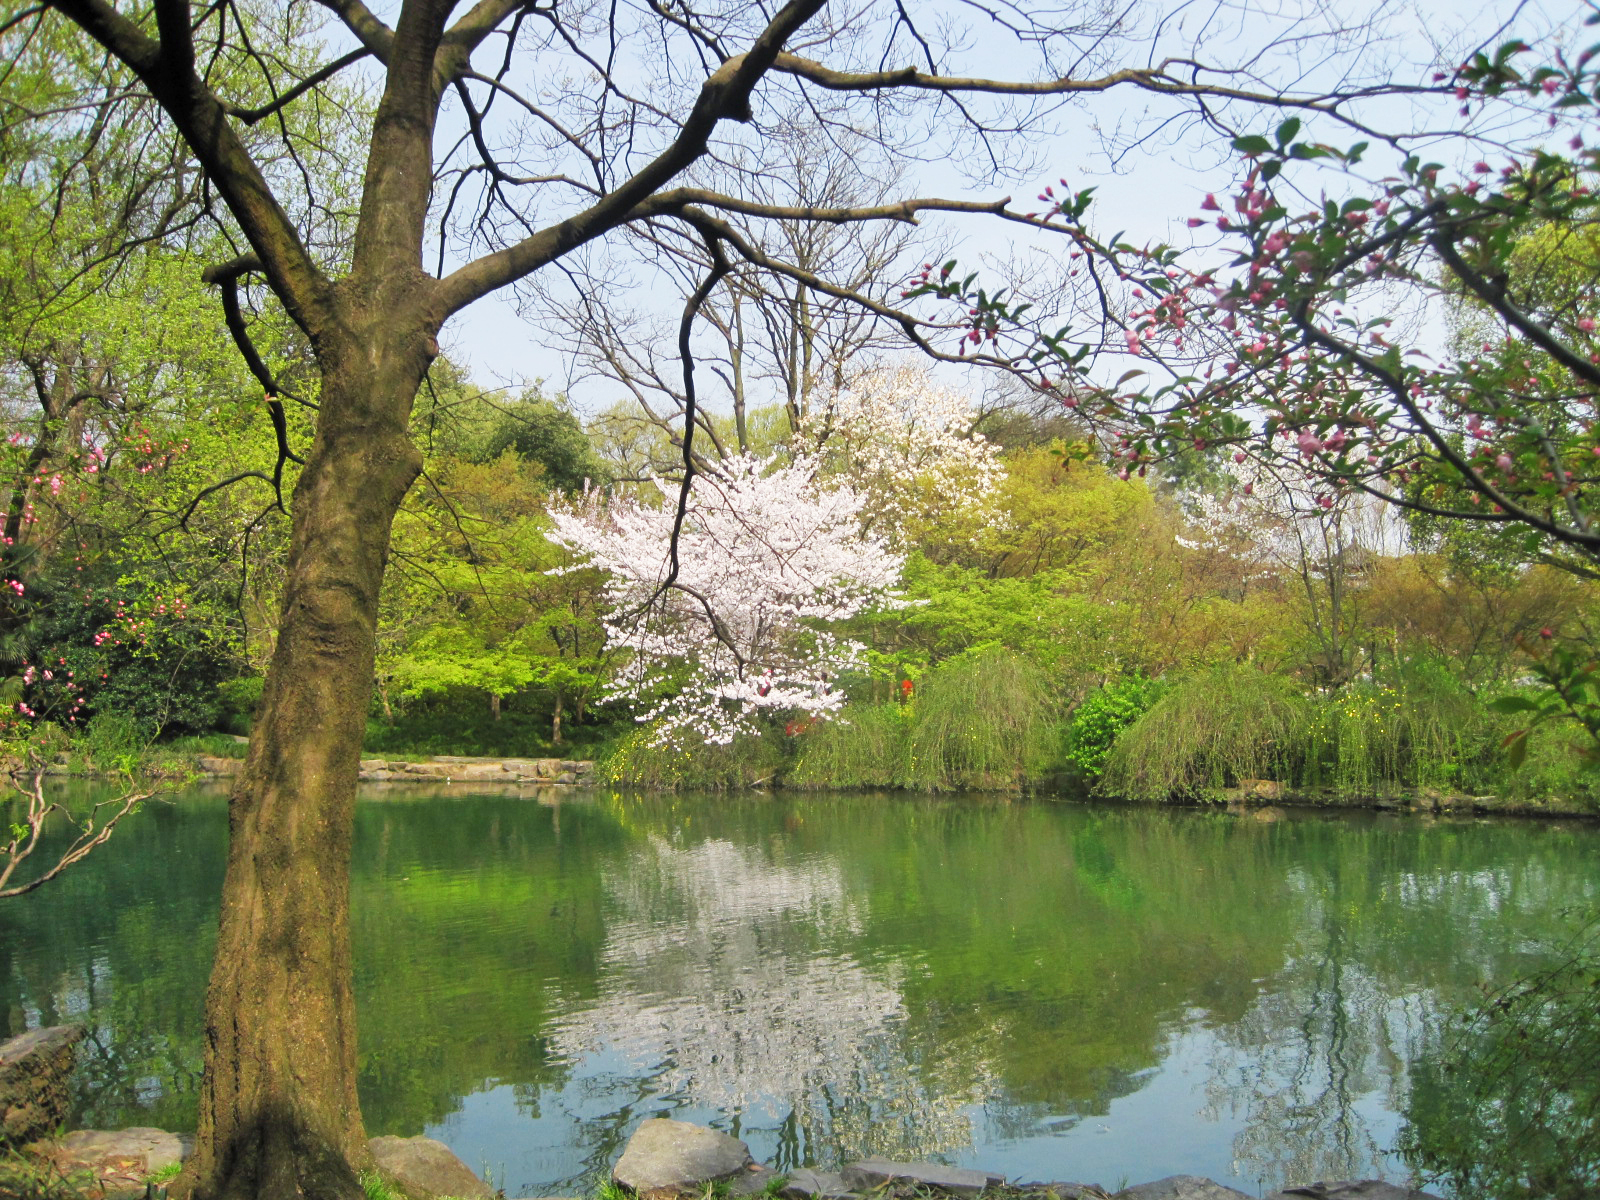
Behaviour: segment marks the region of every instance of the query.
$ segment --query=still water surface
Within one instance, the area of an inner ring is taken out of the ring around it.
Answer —
[[[756,1156],[784,1168],[870,1154],[988,1166],[1017,1178],[1122,1183],[1186,1172],[1254,1191],[1321,1178],[1405,1175],[1391,1151],[1406,1097],[1408,1067],[1447,1006],[1537,966],[1570,907],[1594,907],[1600,828],[1586,823],[1291,813],[1256,815],[999,800],[803,795],[762,797],[488,795],[415,786],[372,795],[358,807],[353,897],[363,1105],[369,1132],[435,1135],[512,1196],[574,1193],[607,1169],[638,1120],[668,1114],[715,1124],[747,1140]],[[130,820],[92,859],[42,891],[0,907],[0,1032],[84,1017],[93,1024],[82,1083],[80,1123],[191,1128],[226,824],[221,797],[199,792]]]

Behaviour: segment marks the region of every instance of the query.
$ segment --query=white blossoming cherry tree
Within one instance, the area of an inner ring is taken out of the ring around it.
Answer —
[[[807,419],[799,431],[800,443],[814,446],[829,468],[849,478],[851,485],[869,497],[868,526],[897,548],[915,541],[932,526],[976,526],[992,520],[994,496],[1004,474],[997,447],[972,428],[978,418],[964,392],[937,383],[924,365],[880,365],[863,372],[832,393]]]
[[[692,478],[677,539],[678,487],[657,481],[661,504],[590,493],[553,512],[553,540],[609,573],[607,631],[610,642],[633,653],[611,688],[610,697],[634,702],[639,722],[652,723],[658,743],[697,737],[710,744],[726,744],[742,733],[755,732],[760,714],[791,712],[818,718],[837,711],[845,701],[838,677],[861,663],[862,646],[828,627],[873,607],[892,606],[904,559],[880,536],[862,531],[868,496],[842,482],[820,479],[816,460],[736,457]]]

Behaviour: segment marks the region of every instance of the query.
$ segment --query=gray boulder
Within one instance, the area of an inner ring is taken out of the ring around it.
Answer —
[[[1177,1175],[1125,1189],[1117,1193],[1114,1200],[1254,1200],[1248,1194],[1201,1177],[1185,1175]]]
[[[734,1198],[753,1197],[765,1191],[772,1182],[780,1178],[780,1173],[765,1165],[753,1164],[740,1173],[728,1180],[728,1194]]]
[[[1287,1188],[1272,1194],[1267,1200],[1442,1200],[1433,1194],[1378,1180],[1319,1182],[1299,1187]]]
[[[144,1196],[148,1176],[181,1161],[192,1151],[192,1140],[156,1128],[137,1127],[114,1131],[79,1130],[69,1133],[45,1150],[65,1178],[81,1182],[90,1190],[112,1200]]]
[[[19,1145],[58,1130],[67,1118],[70,1101],[68,1085],[74,1065],[74,1047],[86,1032],[80,1024],[33,1029],[0,1044],[0,1143]]]
[[[841,1173],[846,1183],[855,1189],[864,1190],[880,1186],[892,1180],[933,1188],[964,1195],[975,1195],[989,1187],[1003,1185],[1006,1177],[995,1173],[951,1167],[936,1163],[920,1162],[903,1163],[877,1159],[869,1159],[846,1165]]]
[[[787,1200],[837,1200],[855,1195],[852,1189],[845,1181],[841,1174],[804,1168],[798,1168],[788,1174],[787,1180],[781,1194]]]
[[[369,1144],[378,1167],[394,1176],[406,1189],[437,1196],[465,1197],[471,1200],[491,1200],[497,1194],[475,1174],[443,1143],[427,1137],[379,1136],[370,1139]]]
[[[731,1179],[742,1174],[754,1163],[746,1144],[721,1132],[689,1123],[667,1119],[654,1119],[643,1122],[632,1136],[613,1170],[613,1179],[619,1185],[645,1196],[666,1196],[699,1192],[708,1183]]]

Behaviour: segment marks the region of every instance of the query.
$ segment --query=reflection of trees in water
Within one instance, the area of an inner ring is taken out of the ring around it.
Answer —
[[[1236,1173],[1269,1186],[1303,1183],[1318,1179],[1369,1177],[1379,1170],[1384,1149],[1357,1104],[1371,1093],[1403,1090],[1404,1048],[1416,1037],[1417,1003],[1393,999],[1370,973],[1344,958],[1335,943],[1322,954],[1312,953],[1287,963],[1277,991],[1263,996],[1242,1021],[1218,1031],[1219,1042],[1228,1049],[1218,1054],[1207,1088],[1207,1116],[1213,1118],[1225,1111],[1244,1119],[1233,1145]]]
[[[166,1122],[168,1128],[191,1129],[201,1062],[196,1038],[187,1037],[188,1027],[162,1023],[170,1011],[156,996],[118,987],[118,966],[102,948],[77,944],[49,972],[35,971],[37,962],[15,964],[12,985],[6,989],[6,1006],[14,1009],[23,1028],[81,1021],[87,1030],[76,1050],[76,1067],[71,1078],[73,1119],[83,1125],[109,1128],[128,1123],[133,1113],[146,1124]]]
[[[829,946],[859,936],[866,922],[862,902],[850,896],[837,861],[819,856],[774,864],[753,848],[714,838],[681,848],[655,836],[606,879],[611,911],[601,962],[599,999],[570,1009],[552,1024],[551,1043],[567,1055],[616,1055],[646,1078],[618,1089],[615,1097],[633,1117],[655,1108],[694,1107],[723,1111],[736,1123],[758,1122],[778,1140],[780,1165],[869,1153],[922,1156],[969,1146],[973,1135],[965,1106],[995,1091],[994,1072],[959,1046],[914,1046],[906,1035],[900,963],[865,964]]]
[[[1404,1110],[1409,1086],[1408,1072],[1450,1003],[1467,998],[1479,982],[1504,976],[1527,958],[1529,924],[1550,918],[1555,881],[1538,869],[1479,869],[1461,871],[1405,872],[1377,885],[1331,870],[1327,874],[1291,872],[1291,885],[1301,897],[1297,944],[1291,957],[1243,1018],[1216,1031],[1219,1046],[1207,1087],[1207,1116],[1243,1115],[1244,1126],[1234,1141],[1236,1171],[1267,1186],[1397,1172],[1388,1129],[1374,1130],[1370,1117]]]

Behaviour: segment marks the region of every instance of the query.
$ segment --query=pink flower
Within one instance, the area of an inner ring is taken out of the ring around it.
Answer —
[[[1201,211],[1220,211],[1220,207],[1213,193],[1207,193],[1200,206]]]
[[[1496,465],[1502,472],[1507,472],[1511,470],[1514,464],[1512,459],[1508,454],[1502,453],[1495,460]]]
[[[1595,319],[1586,317],[1579,320],[1577,323],[1579,329],[1585,332],[1593,332],[1596,327]]]

